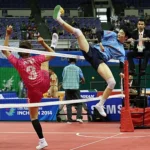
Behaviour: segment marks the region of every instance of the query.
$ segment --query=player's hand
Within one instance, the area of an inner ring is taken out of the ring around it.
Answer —
[[[134,39],[133,38],[129,38],[128,40],[127,38],[127,42],[132,42],[130,43],[134,42]]]
[[[6,35],[10,36],[12,32],[13,28],[10,24],[8,27],[7,25],[6,34]]]
[[[122,73],[119,74],[121,78],[124,78],[124,74]]]
[[[42,37],[38,37],[38,41],[41,45],[42,44],[44,43],[44,39]]]
[[[104,48],[101,42],[100,44],[100,48],[102,51],[103,52],[104,52]]]

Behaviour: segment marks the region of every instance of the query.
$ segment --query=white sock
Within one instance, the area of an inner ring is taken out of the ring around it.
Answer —
[[[52,42],[51,47],[55,49],[56,48],[56,44],[53,44]]]
[[[103,106],[106,100],[107,99],[104,99],[101,95],[100,99],[100,103],[99,101],[98,105]]]
[[[43,138],[38,140],[41,142],[44,142],[45,140],[45,138]]]

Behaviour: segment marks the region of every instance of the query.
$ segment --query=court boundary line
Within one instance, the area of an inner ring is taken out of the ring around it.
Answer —
[[[74,150],[84,147],[97,143],[102,141],[110,139],[116,136],[118,136],[124,133],[119,133],[112,136],[109,136],[105,138],[98,140],[97,140],[93,142],[88,143],[74,148],[69,149],[71,150]]]
[[[114,139],[121,138],[121,139],[134,138],[145,138],[150,137],[150,133],[148,133],[144,135],[134,135],[136,136],[130,135],[127,136],[126,137],[125,133],[122,133],[122,135],[125,135],[125,136],[121,137],[122,136],[118,137],[114,137]],[[87,138],[98,138],[96,139],[100,138],[104,138],[104,136],[102,137],[98,136],[98,134],[94,134],[97,135],[97,136],[84,135],[79,133],[75,134],[80,137]],[[140,134],[142,134],[141,132]],[[104,134],[103,133],[103,135],[104,135]]]

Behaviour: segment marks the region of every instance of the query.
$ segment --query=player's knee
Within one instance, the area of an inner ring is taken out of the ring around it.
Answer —
[[[75,28],[74,31],[73,35],[74,34],[76,38],[83,34],[81,30],[77,28]]]
[[[116,84],[116,82],[114,78],[109,78],[107,81],[108,86],[107,87],[111,89],[115,89],[114,88]]]

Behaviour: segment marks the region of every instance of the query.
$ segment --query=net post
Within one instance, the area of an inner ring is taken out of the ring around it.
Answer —
[[[120,131],[123,132],[134,132],[134,128],[133,124],[130,110],[129,95],[129,80],[128,65],[128,61],[125,61],[124,69],[124,73],[125,77],[124,78],[124,94],[125,96],[124,101],[125,107],[122,107],[121,112],[121,122]]]
[[[124,99],[125,103],[125,108],[127,111],[130,107],[129,96],[129,79],[128,66],[128,61],[125,61],[124,72],[125,77],[124,78],[124,87],[125,101]]]

